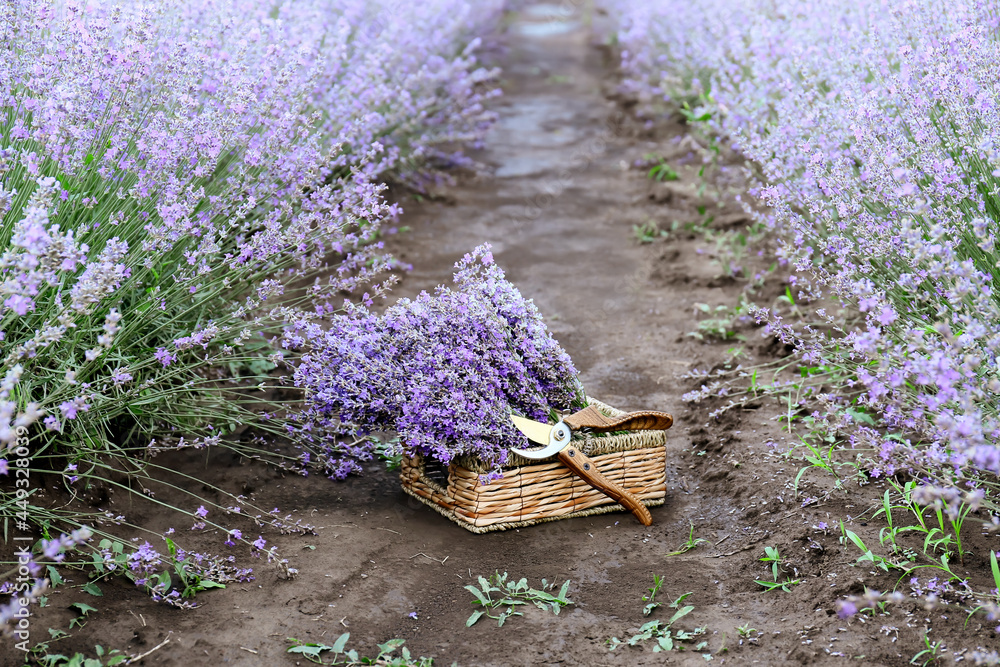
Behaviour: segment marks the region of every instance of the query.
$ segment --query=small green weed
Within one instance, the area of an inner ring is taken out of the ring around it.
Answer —
[[[468,628],[473,625],[484,615],[498,621],[498,626],[503,626],[508,617],[515,615],[524,615],[514,607],[531,603],[543,610],[548,610],[557,615],[563,607],[574,603],[566,597],[571,580],[566,581],[561,587],[557,595],[547,592],[553,589],[555,584],[542,579],[542,589],[530,588],[525,577],[517,581],[508,580],[508,573],[496,573],[488,579],[482,576],[478,577],[479,586],[466,585],[465,589],[469,590],[476,598],[475,604],[482,605],[484,609],[474,611],[465,624]],[[497,616],[490,613],[504,607]]]
[[[658,620],[649,621],[641,626],[638,633],[627,640],[623,641],[616,637],[611,637],[607,642],[610,650],[614,650],[623,644],[631,646],[639,645],[646,641],[655,639],[656,643],[653,647],[654,652],[677,650],[684,650],[677,642],[689,642],[706,633],[706,628],[696,628],[691,631],[686,631],[672,627],[676,622],[694,610],[694,605],[681,606],[684,600],[693,593],[684,594],[667,606],[676,610],[669,620],[665,622]],[[692,647],[696,650],[702,650],[708,643],[703,641]]]
[[[660,603],[654,602],[656,594],[660,589],[664,579],[658,575],[654,575],[654,585],[648,590],[650,595],[644,595],[642,600],[647,603],[643,609],[643,616],[649,616],[652,611],[657,607],[660,606]]]
[[[344,665],[348,666],[365,665],[380,665],[388,667],[432,667],[433,659],[424,657],[413,657],[404,645],[405,639],[391,639],[384,643],[378,645],[379,653],[373,658],[360,656],[356,650],[346,648],[350,633],[344,633],[331,645],[304,642],[295,638],[287,638],[293,645],[287,649],[288,653],[299,655],[316,664],[323,665]],[[323,653],[332,653],[327,662]],[[400,654],[394,655],[399,648]]]
[[[648,153],[643,156],[644,161],[656,163],[650,169],[647,174],[647,178],[661,182],[679,180],[679,175],[667,162],[665,158],[652,153]]]
[[[923,639],[925,647],[911,658],[910,664],[925,666],[938,662],[942,657],[939,653],[942,642],[930,642],[929,633],[925,632]]]
[[[738,636],[740,637],[740,644],[744,640],[751,644],[758,644],[761,632],[755,628],[750,627],[750,623],[748,622],[743,625],[736,628]]]
[[[784,574],[781,568],[781,559],[779,551],[777,547],[765,547],[765,556],[758,560],[771,564],[772,581],[762,580],[755,580],[756,583],[764,587],[766,591],[779,590],[790,592],[790,586],[801,583],[801,580],[787,578],[783,580],[779,580],[780,575]]]
[[[656,221],[651,219],[641,224],[637,224],[632,226],[633,235],[640,244],[647,244],[656,240],[657,238],[668,237],[670,233],[666,230],[661,230]]]
[[[689,534],[686,541],[680,546],[678,550],[665,554],[669,557],[683,554],[695,548],[700,543],[706,542],[706,540],[702,538],[694,538],[693,532],[694,530],[693,522],[689,521],[690,528],[689,530]]]
[[[37,663],[46,667],[111,667],[126,664],[130,657],[118,649],[106,650],[100,645],[95,645],[94,650],[97,657],[91,658],[79,652],[71,656],[59,654],[47,653],[47,644],[44,653],[32,657]]]
[[[868,563],[885,572],[898,568],[905,571],[907,563],[898,563],[873,552],[856,533],[844,527],[843,520],[840,524],[842,535],[839,539],[841,544],[847,544],[848,541],[854,544],[863,554],[857,559],[856,564]]]
[[[109,650],[101,645],[95,645],[93,649],[93,657],[77,652],[69,656],[58,653],[50,652],[50,643],[69,638],[70,634],[60,629],[48,628],[49,639],[32,646],[25,658],[32,664],[42,665],[46,667],[110,667],[126,664],[132,657],[118,649]],[[83,603],[76,603],[69,606],[80,613],[70,622],[70,628],[84,626],[83,620],[88,613],[97,609]]]
[[[723,305],[713,307],[704,303],[696,303],[694,307],[709,317],[698,321],[698,330],[690,332],[686,335],[702,340],[712,338],[723,340],[746,340],[744,336],[736,333],[735,326],[738,319],[746,313],[746,305],[742,295],[740,303],[734,307]]]

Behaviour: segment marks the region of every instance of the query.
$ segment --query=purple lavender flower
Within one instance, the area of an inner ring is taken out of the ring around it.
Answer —
[[[837,604],[838,608],[837,615],[842,619],[849,619],[857,613],[858,609],[856,604],[848,600],[840,600]]]
[[[413,300],[403,299],[379,316],[358,305],[347,314],[333,317],[328,329],[304,321],[285,333],[286,344],[307,347],[295,372],[295,384],[310,389],[296,437],[320,445],[334,478],[356,468],[350,461],[371,458],[371,443],[346,438],[344,424],[367,430],[396,430],[404,449],[448,463],[457,455],[473,454],[500,470],[511,446],[525,446],[525,440],[508,418],[511,412],[545,421],[551,408],[566,409],[583,405],[583,395],[572,361],[547,331],[536,308],[508,281],[493,259],[488,245],[483,245],[456,264],[456,289],[440,287],[434,295],[423,293]]]

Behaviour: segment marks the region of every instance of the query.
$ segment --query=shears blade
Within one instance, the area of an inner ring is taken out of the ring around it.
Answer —
[[[552,425],[542,423],[514,415],[511,415],[511,419],[517,429],[529,439],[533,442],[545,445],[550,445],[551,439]]]

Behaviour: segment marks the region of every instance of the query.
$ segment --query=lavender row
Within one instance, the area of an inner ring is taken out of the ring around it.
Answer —
[[[852,424],[852,445],[870,453],[870,471],[875,477],[909,469],[942,488],[966,493],[1000,470],[998,399],[1000,395],[1000,302],[997,295],[1000,170],[998,104],[1000,100],[998,18],[988,3],[971,0],[956,3],[807,0],[678,2],[663,0],[651,3],[611,2],[621,22],[619,37],[627,85],[651,113],[687,102],[709,131],[722,136],[753,163],[751,197],[770,207],[758,216],[777,234],[781,258],[797,272],[799,300],[840,302],[857,316],[837,319],[815,305],[822,328],[792,327],[763,310],[772,331],[797,343],[808,366],[837,370],[850,384],[831,403],[860,388],[860,403],[882,416],[877,428]]]
[[[344,295],[371,283],[387,263],[378,240],[380,222],[399,211],[383,197],[387,178],[421,188],[445,166],[467,163],[461,150],[477,144],[494,118],[483,104],[496,93],[497,72],[478,63],[479,36],[491,33],[500,15],[500,0],[405,3],[389,0],[309,0],[287,3],[246,0],[169,0],[151,3],[14,0],[0,4],[0,319],[0,474],[7,475],[14,449],[27,448],[32,472],[55,468],[68,488],[99,482],[117,469],[149,470],[153,453],[184,446],[238,445],[228,434],[258,417],[250,387],[266,390],[275,384],[275,367],[295,360],[272,345],[287,325],[320,319],[343,308]],[[12,492],[0,492],[0,509],[38,521],[41,508]],[[261,421],[260,428],[285,433],[281,419]],[[195,518],[196,502],[177,510]],[[370,285],[373,296],[387,285]]]

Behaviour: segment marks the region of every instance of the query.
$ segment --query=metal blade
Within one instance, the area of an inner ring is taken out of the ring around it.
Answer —
[[[531,441],[544,445],[550,444],[551,440],[550,436],[553,426],[514,415],[511,415],[511,419],[517,429]]]
[[[553,426],[522,418],[512,415],[512,421],[519,430],[532,441],[541,442],[544,437],[546,446],[540,449],[528,450],[513,448],[510,451],[525,458],[539,460],[548,458],[556,454],[568,444],[571,437],[571,430],[561,422]]]

